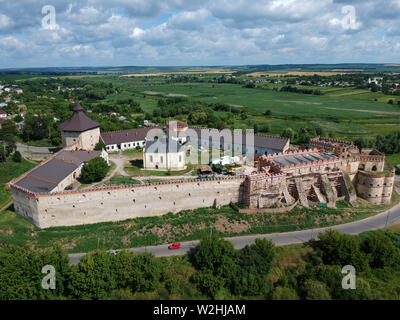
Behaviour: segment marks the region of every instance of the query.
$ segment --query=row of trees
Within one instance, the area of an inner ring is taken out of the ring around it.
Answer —
[[[395,132],[384,136],[382,135],[378,135],[375,140],[366,139],[364,138],[360,138],[356,139],[354,143],[355,143],[357,147],[362,148],[376,148],[382,152],[386,154],[391,154],[400,153],[400,130],[399,132]]]
[[[309,243],[302,248],[291,249],[281,248],[290,263],[276,259],[278,249],[268,240],[258,240],[241,250],[235,250],[231,243],[214,235],[206,236],[188,258],[194,270],[184,269],[190,274],[182,277],[179,265],[172,266],[167,258],[156,258],[150,253],[136,254],[126,251],[113,254],[97,251],[82,258],[78,265],[70,266],[67,255],[59,246],[50,251],[38,252],[16,247],[8,247],[0,249],[0,299],[108,299],[112,297],[131,296],[136,293],[144,292],[160,294],[177,297],[187,294],[195,295],[201,293],[206,297],[217,299],[231,298],[296,299],[326,300],[335,299],[400,299],[400,248],[400,235],[389,231],[373,231],[356,236],[341,234],[336,231],[328,231],[320,235],[320,240]],[[56,273],[56,290],[43,290],[41,286],[43,275],[40,270],[46,265],[54,266]],[[346,290],[342,289],[342,268],[348,264],[356,269],[356,289]],[[171,277],[171,273],[178,273]]]
[[[279,90],[282,92],[290,92],[307,94],[320,95],[324,94],[319,90],[317,89],[310,89],[293,87],[289,85],[288,86],[284,86]]]

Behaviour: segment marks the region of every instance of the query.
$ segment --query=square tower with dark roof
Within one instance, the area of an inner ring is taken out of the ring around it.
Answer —
[[[77,103],[72,111],[74,112],[71,118],[65,122],[59,125],[61,132],[63,147],[71,147],[75,146],[77,149],[88,150],[93,150],[95,146],[100,140],[100,124],[92,120],[86,116],[81,105]]]

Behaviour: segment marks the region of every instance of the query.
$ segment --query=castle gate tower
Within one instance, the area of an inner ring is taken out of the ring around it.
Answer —
[[[62,140],[64,148],[71,146],[76,145],[78,149],[89,150],[93,150],[95,146],[100,140],[100,124],[92,120],[86,116],[81,105],[77,103],[72,111],[74,112],[71,118],[65,122],[59,125],[61,132]]]

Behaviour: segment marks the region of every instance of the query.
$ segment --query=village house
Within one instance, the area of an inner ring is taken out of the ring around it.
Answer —
[[[4,110],[0,109],[0,118],[4,118],[3,119],[8,117],[8,115]]]

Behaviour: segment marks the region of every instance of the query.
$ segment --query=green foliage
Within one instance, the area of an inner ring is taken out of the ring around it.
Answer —
[[[0,145],[0,162],[4,162],[6,159],[6,152],[3,144],[1,142]]]
[[[309,300],[331,300],[331,297],[326,286],[323,282],[312,280],[308,280],[306,281],[305,281],[303,290],[304,292],[304,299]]]
[[[0,300],[12,300],[16,299],[20,300],[45,299],[56,299],[61,298],[64,293],[69,271],[68,258],[66,254],[58,246],[52,250],[41,253],[21,248],[14,246],[0,249]],[[56,290],[44,290],[41,285],[44,275],[41,271],[45,265],[50,265],[54,267],[56,272]]]
[[[237,266],[235,261],[236,255],[236,251],[231,243],[214,235],[209,235],[204,237],[196,248],[196,250],[192,257],[193,265],[200,271],[193,276],[193,281],[198,284],[202,292],[212,297],[224,286],[229,286],[236,273]]]
[[[109,168],[106,161],[102,158],[100,157],[96,157],[83,166],[81,172],[81,178],[84,183],[89,183],[101,181],[107,174]]]
[[[389,154],[400,153],[400,132],[394,132],[396,133],[392,133],[385,136],[378,135],[376,139],[376,145],[377,149],[386,154]]]
[[[215,235],[208,235],[202,239],[197,247],[195,252],[192,256],[195,267],[200,270],[206,270],[217,276],[226,276],[231,273],[234,265],[234,261],[236,254],[235,250],[232,244],[226,240],[222,239]]]
[[[364,241],[361,245],[361,249],[368,255],[370,262],[370,266],[373,268],[378,268],[389,267],[393,265],[399,258],[399,249],[395,247],[391,240],[382,232],[376,232],[370,234]]]
[[[320,234],[320,240],[317,245],[319,249],[322,253],[322,259],[325,264],[342,266],[348,265],[352,265],[358,270],[368,270],[368,260],[364,253],[360,249],[359,243],[355,237],[351,235],[342,234],[337,231],[333,230],[329,230],[324,233]]]
[[[275,288],[274,289],[271,296],[272,301],[273,300],[299,300],[299,297],[296,291],[292,288],[291,288],[279,286]]]
[[[110,254],[100,251],[95,252],[95,253],[84,256],[78,265],[72,267],[68,288],[71,295],[74,299],[106,299],[109,291],[116,288],[115,276],[113,272],[113,264],[112,257]]]
[[[269,288],[266,277],[270,270],[272,261],[275,255],[275,248],[272,242],[265,239],[256,239],[254,245],[247,246],[238,253],[238,261],[237,274],[234,276],[232,285],[233,291],[236,295],[242,295],[253,296],[259,294],[268,294]]]
[[[28,113],[25,119],[25,124],[22,135],[23,139],[27,142],[31,140],[40,140],[49,137],[49,133],[50,127],[48,126],[52,124],[52,120],[48,116],[44,115],[36,115]]]
[[[212,298],[214,298],[217,294],[219,292],[223,289],[225,281],[221,276],[216,276],[209,270],[203,270],[194,274],[192,280],[195,284],[196,283],[199,288],[203,293]]]
[[[106,146],[104,142],[101,140],[95,145],[94,150],[99,151],[103,150],[104,149],[105,151]]]
[[[134,263],[135,261],[133,272],[131,275],[132,282],[131,283],[132,289],[139,292],[150,291],[154,290],[159,287],[161,275],[161,270],[160,261],[151,253],[143,253],[135,256]]]
[[[20,162],[22,161],[22,157],[20,152],[19,151],[15,151],[12,157],[12,161],[17,162],[21,163]]]

